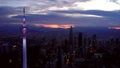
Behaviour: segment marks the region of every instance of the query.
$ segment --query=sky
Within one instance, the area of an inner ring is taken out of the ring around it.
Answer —
[[[72,25],[73,26],[97,27],[105,27],[116,26],[120,26],[120,0],[0,0],[0,25],[5,24],[15,24],[13,25],[21,24],[22,22],[23,15],[22,11],[24,6],[26,9],[26,21],[28,25],[32,25],[37,27],[44,26],[42,27],[59,28],[67,28]]]

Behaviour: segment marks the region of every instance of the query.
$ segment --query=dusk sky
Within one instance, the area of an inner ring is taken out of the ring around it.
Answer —
[[[26,20],[28,25],[31,25],[39,27],[39,26],[48,27],[61,27],[66,28],[70,26],[70,25],[75,26],[88,26],[93,27],[98,26],[96,27],[101,27],[120,26],[120,0],[0,0],[0,25],[5,24],[12,24],[16,25],[22,23],[22,11],[24,6],[26,9]]]

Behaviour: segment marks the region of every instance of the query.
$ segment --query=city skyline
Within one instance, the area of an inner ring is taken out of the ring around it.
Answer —
[[[120,18],[120,0],[0,0],[0,68],[54,68],[120,68]]]

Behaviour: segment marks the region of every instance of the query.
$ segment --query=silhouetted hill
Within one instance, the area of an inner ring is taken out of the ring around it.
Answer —
[[[120,38],[120,30],[109,29],[106,27],[76,27],[72,30],[74,30],[74,35],[77,36],[78,32],[83,32],[85,38],[86,37],[90,37],[94,34],[96,34],[100,40],[101,39],[113,38],[117,38],[116,37]],[[33,36],[45,36],[50,38],[55,37],[59,37],[57,38],[61,37],[59,38],[65,37],[63,38],[67,37],[66,38],[68,37],[69,29],[55,28],[48,28],[42,27],[28,26],[28,35]],[[20,25],[2,25],[4,26],[0,26],[0,36],[4,36],[9,35],[9,36],[12,35],[20,35],[21,31],[20,33],[21,27]]]

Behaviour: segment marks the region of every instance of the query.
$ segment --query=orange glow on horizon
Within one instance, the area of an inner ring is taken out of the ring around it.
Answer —
[[[60,24],[32,24],[33,26],[40,27],[53,28],[61,28],[66,29],[71,27],[69,26],[71,26],[75,27],[72,25],[68,24],[62,25],[64,24],[60,25],[62,24],[58,25]]]
[[[116,26],[112,27],[109,27],[109,29],[113,29],[120,30],[120,26]]]

